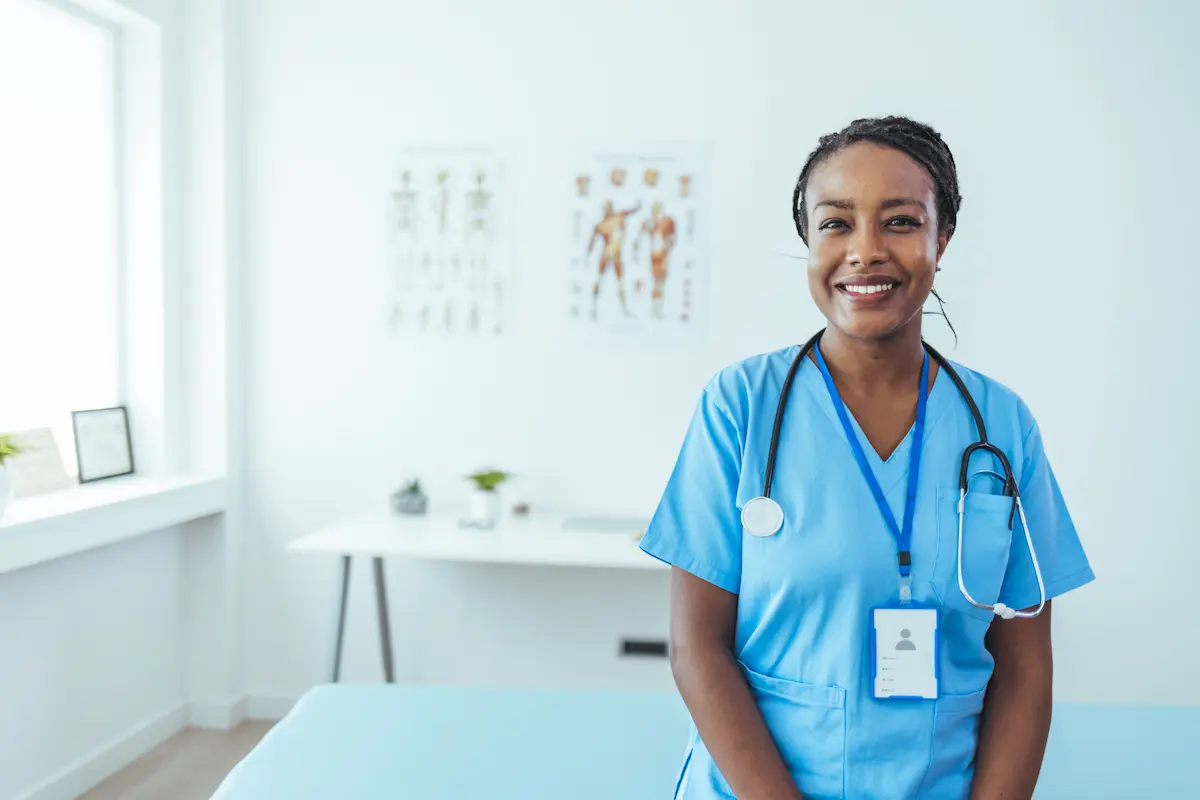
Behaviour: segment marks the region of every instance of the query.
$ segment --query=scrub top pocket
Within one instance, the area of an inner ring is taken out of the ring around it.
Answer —
[[[920,796],[932,798],[955,797],[962,788],[963,777],[973,774],[979,726],[986,690],[964,695],[945,695],[935,701],[934,736],[929,769],[922,784]]]
[[[992,605],[998,602],[1008,562],[1013,535],[1020,535],[1019,518],[1015,519],[1014,530],[1008,529],[1014,501],[1009,497],[974,491],[966,495],[963,541],[962,576],[967,590],[977,602]],[[958,611],[981,620],[990,621],[994,615],[990,609],[980,609],[968,602],[960,590],[958,579],[958,488],[939,487],[937,520],[938,534],[937,555],[935,560],[934,585],[940,604],[947,610]]]
[[[835,687],[822,687],[763,675],[743,666],[743,670],[764,720],[789,771],[805,798],[812,800],[840,800],[843,796],[843,777],[845,750],[846,690]]]

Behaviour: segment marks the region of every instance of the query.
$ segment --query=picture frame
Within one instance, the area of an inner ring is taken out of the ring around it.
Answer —
[[[75,440],[79,483],[83,484],[133,474],[135,470],[127,409],[124,405],[106,408],[72,411],[72,421]]]

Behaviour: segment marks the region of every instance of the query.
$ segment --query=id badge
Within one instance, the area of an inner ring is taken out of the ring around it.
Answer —
[[[912,606],[873,608],[871,624],[873,670],[872,674],[874,698],[887,700],[908,699],[937,699],[939,692],[939,662],[938,639],[939,615],[937,609]]]

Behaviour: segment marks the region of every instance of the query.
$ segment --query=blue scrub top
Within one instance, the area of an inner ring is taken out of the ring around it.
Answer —
[[[799,348],[795,346],[737,363],[714,376],[702,393],[673,471],[641,546],[647,553],[739,596],[735,650],[763,717],[801,791],[808,800],[918,798],[965,800],[969,796],[980,716],[994,661],[983,642],[994,615],[967,603],[957,582],[957,510],[959,470],[963,450],[978,438],[970,411],[948,375],[939,370],[929,396],[911,548],[913,602],[941,608],[940,697],[937,701],[880,701],[873,698],[870,647],[870,611],[898,600],[897,546],[859,469],[817,366],[806,358],[795,378],[782,427],[772,494],[785,513],[783,529],[763,539],[742,532],[740,507],[761,493],[775,411],[784,379]],[[1036,421],[1019,396],[995,381],[953,363],[980,408],[991,441],[1006,453],[1014,469],[1049,599],[1094,579],[1047,458]],[[964,582],[977,601],[1023,609],[1038,604],[1039,591],[1019,517],[1008,531],[1011,503],[998,480],[984,476],[972,480],[966,508],[963,562]],[[693,728],[677,796],[686,800],[734,796]],[[898,521],[903,518],[912,430],[887,461],[881,459],[854,420],[854,429]],[[1003,470],[989,455],[974,454],[970,471]]]

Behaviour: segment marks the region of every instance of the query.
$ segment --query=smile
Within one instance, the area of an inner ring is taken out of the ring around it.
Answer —
[[[835,284],[838,290],[860,302],[868,300],[875,301],[881,301],[888,296],[902,283],[897,279],[885,274],[875,274],[873,275],[857,275],[851,276]]]
[[[886,284],[866,285],[844,285],[837,287],[849,293],[864,295],[881,293],[889,291],[896,287],[898,284],[892,283]]]

